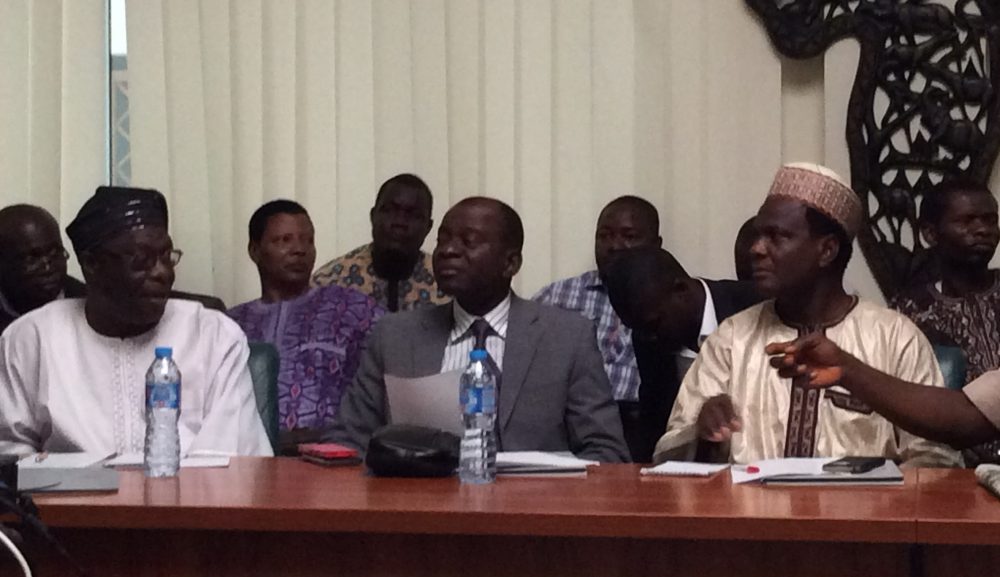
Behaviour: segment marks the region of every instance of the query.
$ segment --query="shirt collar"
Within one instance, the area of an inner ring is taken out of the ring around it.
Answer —
[[[718,327],[718,320],[713,299],[712,294],[707,284],[704,280],[699,278],[698,281],[702,284],[705,294],[705,302],[703,310],[703,315],[701,327],[699,332],[698,341],[699,348],[704,342]],[[697,358],[697,353],[685,347],[678,352],[681,356],[689,358]]]
[[[472,324],[478,317],[464,310],[457,301],[453,299],[453,313],[454,325],[449,337],[449,344],[454,344],[470,336],[469,330]],[[505,339],[508,322],[511,300],[511,296],[509,292],[506,298],[490,311],[481,317],[488,322],[490,326],[501,339]]]
[[[581,275],[582,283],[586,290],[594,290],[602,292],[606,290],[604,285],[597,270],[592,270]]]

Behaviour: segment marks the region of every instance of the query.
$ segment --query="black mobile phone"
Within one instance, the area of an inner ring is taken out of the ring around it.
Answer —
[[[823,471],[833,473],[840,473],[861,474],[875,469],[885,464],[885,458],[881,457],[845,457],[828,463],[823,466]]]

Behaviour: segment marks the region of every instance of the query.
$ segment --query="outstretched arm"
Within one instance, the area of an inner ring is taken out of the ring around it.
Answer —
[[[779,370],[780,376],[788,378],[807,375],[811,386],[826,387],[836,384],[848,390],[891,422],[915,435],[961,448],[974,445],[1000,437],[1000,432],[963,392],[906,382],[872,368],[842,350],[823,335],[811,334],[792,342],[769,344],[766,350],[771,357],[771,365]],[[1000,386],[995,393],[1000,396]]]

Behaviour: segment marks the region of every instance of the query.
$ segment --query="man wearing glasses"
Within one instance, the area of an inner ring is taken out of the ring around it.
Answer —
[[[83,283],[67,275],[67,264],[68,255],[62,243],[58,223],[47,211],[40,207],[22,204],[5,207],[0,212],[0,333],[17,318],[54,300],[64,297],[82,296],[85,290]]]
[[[85,451],[107,454],[139,454],[144,449],[144,373],[154,357],[154,347],[170,345],[183,376],[179,428],[182,454],[219,453],[234,455],[271,455],[271,447],[256,409],[247,361],[249,354],[247,340],[238,326],[224,315],[193,302],[169,298],[181,252],[173,247],[167,228],[167,208],[163,195],[153,190],[100,187],[66,229],[87,282],[86,298],[60,300],[15,320],[0,337],[0,453],[68,452]]]
[[[17,318],[60,298],[83,298],[86,294],[86,284],[67,274],[66,264],[69,256],[63,245],[57,221],[50,213],[41,207],[25,204],[17,204],[0,209],[0,333]],[[226,307],[222,299],[212,296],[172,290],[170,297],[201,302],[205,307],[225,312]]]

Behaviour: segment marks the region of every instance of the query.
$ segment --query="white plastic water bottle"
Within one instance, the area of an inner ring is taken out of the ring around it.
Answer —
[[[460,379],[460,401],[463,415],[464,429],[460,452],[459,476],[462,483],[482,484],[494,482],[496,475],[496,378],[486,364],[487,352],[477,348],[470,353],[470,363]]]
[[[171,477],[177,474],[180,463],[180,445],[178,429],[178,421],[180,409],[181,381],[180,371],[172,359],[172,349],[168,347],[157,347],[155,351],[155,359],[146,373],[146,429],[144,459],[144,469],[147,477]]]

